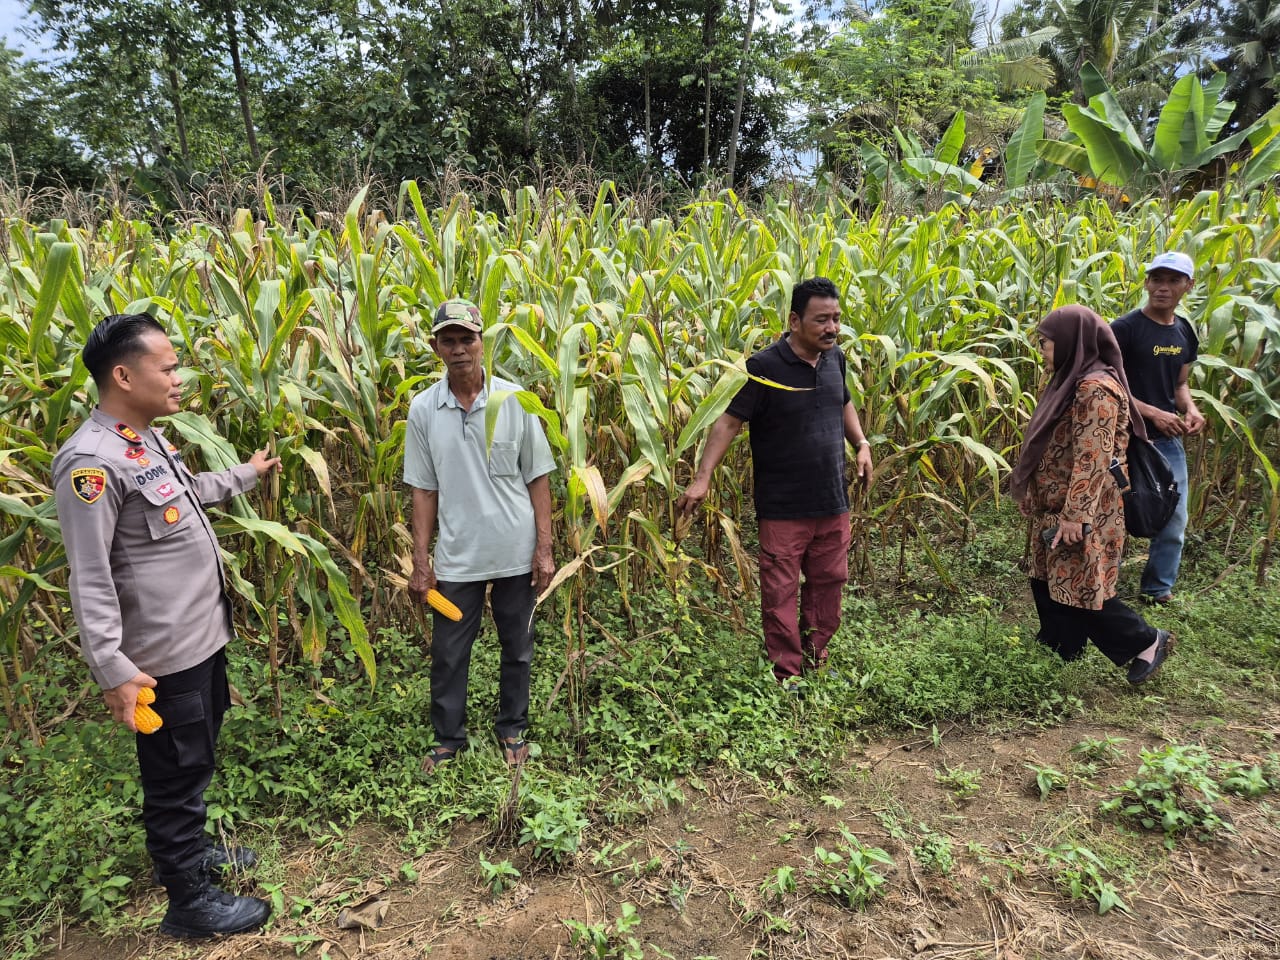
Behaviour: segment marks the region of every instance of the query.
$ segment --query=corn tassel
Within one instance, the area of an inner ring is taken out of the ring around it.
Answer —
[[[458,607],[437,590],[433,588],[427,592],[426,599],[428,604],[438,612],[447,618],[456,622],[462,620],[462,613]]]
[[[164,720],[148,705],[155,701],[155,695],[152,688],[143,687],[138,691],[137,702],[135,706],[134,717],[136,726],[139,733],[146,734],[152,734],[162,726]]]

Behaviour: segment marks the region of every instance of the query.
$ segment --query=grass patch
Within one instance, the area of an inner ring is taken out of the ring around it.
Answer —
[[[923,579],[914,591],[850,589],[843,628],[832,643],[833,671],[805,679],[799,698],[776,685],[750,608],[744,630],[704,610],[727,610],[726,600],[694,584],[677,596],[658,590],[631,593],[629,614],[608,584],[597,584],[591,606],[600,628],[586,637],[585,660],[594,666],[576,686],[565,682],[566,650],[554,611],[546,612],[535,658],[531,738],[539,750],[515,791],[489,730],[497,699],[498,645],[487,633],[476,644],[469,707],[472,747],[429,779],[420,775],[419,762],[431,745],[428,674],[421,640],[386,629],[376,638],[380,685],[370,692],[354,652],[338,648],[323,672],[287,665],[282,722],[271,715],[266,671],[255,645],[235,644],[230,673],[249,703],[229,713],[220,742],[220,769],[208,796],[216,830],[266,851],[257,880],[282,905],[284,919],[310,916],[304,897],[288,895],[280,851],[304,842],[321,855],[352,859],[354,827],[370,824],[398,839],[404,866],[385,868],[391,881],[412,877],[411,861],[443,844],[457,823],[479,821],[492,833],[477,874],[491,894],[520,878],[569,870],[608,837],[683,802],[703,770],[756,783],[765,797],[794,795],[801,804],[839,812],[847,773],[842,757],[854,735],[924,729],[975,721],[1008,729],[1051,726],[1075,717],[1157,734],[1175,713],[1198,712],[1204,722],[1249,717],[1276,700],[1280,594],[1241,570],[1209,583],[1191,572],[1176,604],[1150,613],[1150,620],[1177,631],[1181,647],[1159,680],[1137,691],[1097,652],[1065,666],[1034,640],[1035,616],[1023,578],[1002,559],[1015,549],[1013,534],[998,530],[937,551],[944,561],[976,572],[968,592],[949,593]],[[10,854],[0,872],[0,949],[17,957],[38,951],[40,931],[61,918],[77,918],[102,934],[157,921],[122,919],[121,906],[147,888],[132,739],[103,718],[95,690],[38,744],[10,730],[3,741],[5,778],[0,784],[0,843]],[[1108,850],[1115,819],[1101,816],[1098,832],[1069,840],[1044,838],[1037,863],[1057,888],[1102,910],[1129,899],[1120,862]],[[1280,778],[1274,738],[1259,729],[1255,759],[1221,760],[1210,771],[1230,803],[1268,803]],[[949,876],[967,846],[962,832],[943,835],[903,807],[890,834],[925,875]],[[1091,791],[1090,778],[1118,773],[1123,740],[1081,739],[1077,753],[1048,761]],[[50,669],[27,684],[44,717],[66,712],[68,691],[83,689],[86,675],[78,661],[51,659]],[[874,879],[835,876],[853,862],[823,865],[844,903],[862,902]],[[973,795],[977,772],[939,767],[955,795]],[[1041,794],[1063,787],[1042,764],[1020,778],[1023,786],[1042,773]],[[771,880],[780,895],[804,875],[798,865]],[[1120,790],[1131,807],[1155,790]],[[609,950],[628,941],[612,928]],[[984,782],[973,803],[987,802]]]

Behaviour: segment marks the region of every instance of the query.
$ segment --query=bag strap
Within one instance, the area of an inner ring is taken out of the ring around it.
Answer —
[[[1108,469],[1122,494],[1130,489],[1130,481],[1123,466],[1121,465],[1117,455],[1117,442],[1113,437],[1113,455]],[[1130,449],[1137,438],[1130,430]]]
[[[1115,481],[1119,490],[1123,493],[1127,491],[1130,486],[1130,482],[1123,467],[1117,458],[1113,457],[1110,465],[1108,469]]]

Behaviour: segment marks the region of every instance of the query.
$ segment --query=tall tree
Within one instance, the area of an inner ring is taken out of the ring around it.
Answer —
[[[712,120],[711,115],[713,81],[716,77],[716,30],[723,6],[723,0],[704,0],[701,37],[702,41],[702,55],[704,106],[702,126],[703,142],[701,171],[704,177],[710,173],[710,161]]]
[[[856,164],[863,141],[895,153],[899,149],[895,129],[910,133],[928,145],[934,143],[959,108],[972,118],[969,128],[975,132],[996,123],[1002,113],[1014,113],[998,103],[999,56],[975,57],[977,22],[974,5],[960,0],[889,0],[875,14],[840,26],[810,50],[794,54],[787,62],[801,77],[803,96],[808,108],[808,132],[818,143],[825,162],[833,166]]]
[[[61,68],[67,80],[66,97],[59,110],[91,149],[111,162],[144,162],[147,156],[170,154],[176,138],[178,155],[183,164],[190,164],[191,156],[187,104],[184,95],[186,75],[202,71],[202,50],[206,39],[187,7],[169,0],[141,0],[123,5],[102,0],[31,0],[30,9],[42,31],[52,36],[56,48],[68,55]]]
[[[238,23],[238,13],[235,0],[220,0],[219,5],[225,29],[225,39],[231,62],[242,119],[246,135],[246,142],[254,165],[261,163],[261,153],[259,149],[249,96],[249,85],[241,57],[240,34]]]
[[[1209,29],[1211,47],[1226,50],[1225,55],[1218,58],[1214,66],[1228,75],[1224,98],[1236,101],[1236,110],[1230,122],[1231,128],[1242,128],[1251,124],[1277,102],[1280,64],[1280,3],[1275,0],[1234,0],[1230,2],[1215,4],[1215,23]]]
[[[1126,103],[1148,111],[1159,102],[1178,70],[1199,59],[1199,44],[1174,43],[1201,1],[1179,2],[1172,0],[1024,0],[1001,21],[1003,36],[1010,38],[1047,30],[1053,33],[1042,49],[1057,73],[1059,89],[1069,90],[1077,103],[1084,104],[1089,99],[1080,78],[1084,63],[1092,64]]]
[[[674,17],[662,27],[655,23],[650,41],[625,31],[604,54],[585,82],[583,98],[591,129],[597,134],[593,152],[601,164],[621,173],[649,166],[657,172],[666,171],[690,182],[703,176],[705,170],[726,170],[737,87],[737,67],[732,59],[719,68],[724,76],[712,84],[709,111],[701,75],[690,70],[705,50],[701,33],[703,9],[687,6],[682,17]],[[790,40],[779,31],[756,24],[748,66],[751,76],[744,87],[733,182],[737,186],[760,186],[789,140],[785,98],[781,92],[787,81],[780,65]],[[644,107],[647,101],[651,110],[647,119]]]
[[[95,179],[96,170],[66,135],[57,128],[54,82],[48,73],[32,62],[22,60],[20,54],[0,42],[0,140],[5,146],[0,155],[0,178],[19,184],[27,184],[37,189],[60,186],[90,187]]]
[[[729,183],[733,184],[737,154],[737,144],[741,123],[741,116],[746,86],[750,68],[749,56],[758,0],[749,0],[747,21],[744,33],[743,49],[738,72],[738,82],[734,105],[733,116],[729,141],[729,149],[726,167],[726,178]]]

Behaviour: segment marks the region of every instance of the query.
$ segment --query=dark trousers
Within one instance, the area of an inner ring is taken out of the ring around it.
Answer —
[[[1058,603],[1050,597],[1048,582],[1031,578],[1030,583],[1040,622],[1039,640],[1065,660],[1075,660],[1082,656],[1087,641],[1092,641],[1097,649],[1118,666],[1123,666],[1156,641],[1157,633],[1138,613],[1116,598],[1106,600],[1100,610],[1081,609]]]
[[[793,519],[760,519],[759,524],[762,629],[767,654],[779,680],[800,675],[807,666],[821,665],[826,660],[828,643],[840,624],[843,589],[848,577],[849,521],[847,514],[824,517]]]
[[[533,615],[536,596],[529,572],[514,576],[474,582],[439,582],[436,587],[462,611],[462,619],[456,623],[435,612],[433,619],[431,682],[431,720],[440,746],[455,750],[467,744],[466,703],[472,647],[479,631],[487,584],[492,584],[491,604],[501,650],[499,704],[495,725],[498,736],[503,738],[520,737],[527,727],[530,690],[530,668],[534,643]]]
[[[147,848],[166,887],[178,882],[181,875],[197,868],[211,845],[205,833],[206,813],[204,795],[215,769],[215,745],[225,711],[230,703],[224,648],[198,665],[177,673],[157,678],[155,710],[162,718],[163,725],[155,734],[135,736],[143,793],[143,815]]]

